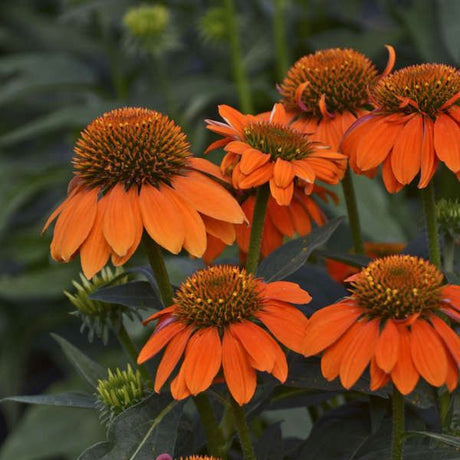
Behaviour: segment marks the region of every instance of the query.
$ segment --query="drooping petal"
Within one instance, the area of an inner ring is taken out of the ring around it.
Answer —
[[[206,154],[212,151],[226,146],[232,139],[228,137],[225,137],[223,138],[213,142],[208,146],[204,152]]]
[[[185,329],[186,325],[178,321],[173,321],[168,325],[153,333],[140,352],[137,360],[138,364],[141,364],[149,359],[159,352],[174,336]]]
[[[374,319],[370,321],[360,321],[354,324],[359,325],[353,338],[349,344],[344,354],[340,367],[340,379],[343,386],[348,389],[354,385],[368,365],[372,356],[373,356],[379,333],[379,319]]]
[[[255,149],[251,148],[247,146],[246,151],[242,155],[240,163],[239,163],[242,174],[248,175],[256,170],[270,161],[270,155],[261,152]]]
[[[221,181],[229,182],[228,178],[222,174],[221,170],[219,166],[209,161],[204,158],[190,156],[188,159],[189,163],[193,169],[211,176],[215,177]],[[226,140],[225,138],[220,140]]]
[[[390,380],[390,375],[379,368],[374,358],[372,357],[370,367],[370,391],[376,391],[386,385]]]
[[[427,382],[434,386],[441,386],[445,381],[447,374],[447,360],[444,346],[438,335],[430,324],[423,319],[419,319],[412,324],[410,336],[411,352],[412,359],[417,370]]]
[[[294,189],[294,185],[292,181],[287,187],[283,188],[276,185],[273,178],[269,181],[271,194],[275,199],[277,203],[281,206],[288,206],[291,202],[293,195]]]
[[[187,386],[185,376],[184,366],[182,365],[179,371],[177,376],[172,380],[170,388],[173,398],[177,400],[181,400],[186,398],[191,395],[191,393]]]
[[[296,283],[285,281],[275,281],[265,285],[265,290],[264,292],[266,297],[292,303],[299,304],[305,304],[311,301],[311,296]]]
[[[272,252],[282,245],[283,241],[283,236],[274,225],[270,218],[266,218],[264,224],[261,246],[261,254],[265,257]]]
[[[188,343],[183,364],[182,366],[185,373],[186,384],[191,393],[195,395],[205,390],[209,387],[220,368],[222,356],[222,346],[217,328],[209,327],[197,331],[190,339]]]
[[[218,106],[218,111],[222,118],[230,125],[234,128],[242,135],[243,133],[243,129],[246,123],[245,117],[242,113],[235,109],[227,105],[223,104]]]
[[[421,152],[421,169],[420,180],[417,188],[425,188],[431,180],[436,170],[438,162],[437,156],[435,155],[434,144],[434,122],[428,117],[424,117],[424,125]]]
[[[301,236],[303,236],[310,232],[312,227],[309,215],[308,214],[302,204],[301,204],[296,200],[294,198],[288,208],[297,233]]]
[[[302,353],[303,347],[303,342],[308,321],[302,312],[288,303],[272,300],[265,307],[254,314],[281,343],[290,349],[298,353]]]
[[[273,181],[278,187],[285,188],[291,184],[295,176],[295,172],[290,162],[277,157],[273,170]]]
[[[351,302],[334,304],[323,308],[314,313],[309,320],[303,344],[304,348],[302,353],[306,356],[311,356],[320,352],[331,345],[345,333],[359,317],[363,312],[362,308]]]
[[[141,189],[139,197],[139,202],[142,219],[145,228],[151,237],[160,245],[175,254],[179,253],[183,246],[185,235],[185,229],[181,213],[174,201],[171,201],[162,191],[166,190],[168,186],[164,185],[159,190],[152,186],[144,185]]]
[[[446,322],[434,314],[429,317],[429,319],[434,328],[457,364],[457,366],[460,365],[460,339],[456,332],[452,328],[448,326]]]
[[[400,338],[399,356],[397,361],[391,372],[391,379],[401,393],[404,395],[411,393],[415,387],[419,379],[419,374],[414,365],[411,354],[410,334],[406,326],[398,326]]]
[[[207,232],[211,235],[219,239],[225,243],[225,244],[230,245],[234,242],[236,237],[236,233],[234,224],[214,219],[208,216],[202,216],[203,221]]]
[[[388,192],[393,193],[398,192],[404,186],[398,182],[393,172],[391,165],[391,156],[388,156],[383,163],[382,170],[382,176],[384,184]]]
[[[291,236],[295,233],[295,229],[288,206],[279,206],[273,198],[269,198],[268,207],[267,211],[270,218],[275,226],[282,234],[287,236]]]
[[[224,332],[222,351],[222,363],[225,380],[230,392],[235,400],[241,405],[250,401],[256,389],[256,373],[253,367],[249,364],[249,360],[246,352],[241,344],[237,339],[233,337],[230,331],[227,328]]]
[[[184,351],[190,336],[194,330],[190,325],[178,333],[171,339],[166,348],[163,356],[156,373],[154,387],[154,391],[158,393],[174,369],[181,357]]]
[[[259,186],[269,181],[273,174],[273,162],[269,162],[258,168],[248,175],[244,175],[234,182],[237,188],[245,189]],[[233,174],[238,170],[235,168]],[[235,179],[234,175],[233,177],[234,181]]]
[[[434,144],[436,153],[439,159],[445,163],[454,173],[460,171],[460,127],[448,114],[440,113],[437,117],[434,126]]]
[[[308,162],[304,160],[293,160],[292,163],[294,171],[296,176],[306,181],[307,182],[312,183],[315,181],[316,175],[315,170],[309,166]]]
[[[392,320],[388,319],[379,337],[375,350],[375,359],[379,368],[386,373],[390,373],[397,361],[399,354],[399,343],[400,341],[398,329]]]
[[[445,384],[450,392],[453,392],[456,388],[458,384],[458,380],[459,368],[458,363],[456,363],[450,354],[447,354],[448,362],[448,366]]]

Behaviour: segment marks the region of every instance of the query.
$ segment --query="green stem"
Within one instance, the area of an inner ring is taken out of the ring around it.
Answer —
[[[248,80],[243,60],[238,32],[236,11],[235,13],[234,0],[224,0],[224,5],[226,10],[227,24],[227,32],[230,45],[231,56],[234,78],[236,83],[240,101],[240,107],[244,113],[253,113],[253,104]]]
[[[405,427],[404,416],[404,397],[394,385],[393,387],[393,396],[392,400],[393,416],[392,448],[392,460],[402,460],[403,443],[404,425]]]
[[[285,0],[274,0],[274,16],[273,20],[275,48],[276,52],[278,78],[280,82],[284,79],[289,67],[288,50],[285,27],[284,16],[284,12]]]
[[[268,185],[264,185],[259,187],[256,194],[256,199],[252,222],[246,268],[249,273],[255,273],[260,256],[260,251],[262,239],[264,223],[268,200],[270,195],[270,190]]]
[[[441,269],[441,262],[439,244],[439,239],[438,235],[436,214],[433,182],[431,181],[427,187],[421,190],[421,192],[426,224],[427,234],[429,249],[430,261],[440,269]]]
[[[223,435],[216,419],[209,400],[204,391],[193,398],[201,419],[206,435],[208,452],[211,456],[225,460],[227,457]]]
[[[119,323],[114,326],[114,330],[120,343],[133,363],[135,368],[138,368],[141,375],[146,382],[152,381],[152,378],[146,368],[142,365],[137,365],[137,358],[139,354],[139,351],[127,332],[127,331],[121,320]]]
[[[148,233],[144,233],[143,240],[144,247],[148,257],[153,272],[156,279],[163,302],[166,307],[172,305],[174,295],[173,290],[166,267],[161,249],[157,243],[149,237]]]
[[[342,186],[346,204],[349,223],[353,241],[355,254],[364,254],[364,249],[357,204],[356,199],[351,171],[348,167],[342,181]]]
[[[238,433],[240,441],[244,459],[247,460],[256,460],[256,458],[250,437],[250,435],[245,415],[243,410],[241,406],[231,397],[231,402],[235,423]]]
[[[455,240],[449,232],[445,232],[444,237],[443,259],[444,267],[444,272],[454,272],[454,264],[455,244]]]

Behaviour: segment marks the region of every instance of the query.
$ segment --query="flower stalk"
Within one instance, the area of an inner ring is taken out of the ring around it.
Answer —
[[[438,233],[435,203],[433,182],[431,181],[425,188],[421,189],[421,193],[426,225],[427,234],[429,250],[430,260],[437,268],[441,269],[441,262]]]
[[[402,460],[403,442],[403,438],[405,422],[404,405],[404,398],[394,384],[393,389],[392,405],[393,415],[392,445],[392,460]]]
[[[249,430],[244,412],[241,406],[232,398],[231,399],[232,410],[234,417],[235,425],[237,429],[241,445],[243,456],[245,460],[256,460],[256,458],[252,443],[250,439],[250,435]]]
[[[286,39],[285,16],[285,0],[274,0],[274,11],[273,24],[275,48],[276,52],[277,65],[278,77],[281,82],[283,80],[289,67],[288,50]]]

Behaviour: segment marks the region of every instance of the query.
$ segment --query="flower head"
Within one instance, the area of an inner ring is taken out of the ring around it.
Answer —
[[[276,104],[268,117],[263,114],[258,116],[244,115],[231,107],[223,105],[219,106],[219,112],[226,123],[208,120],[207,128],[225,137],[210,145],[207,151],[223,146],[227,153],[221,164],[223,174],[231,174],[234,188],[244,190],[270,183],[271,194],[279,205],[286,206],[290,204],[293,197],[296,178],[311,185],[318,179],[331,184],[338,183],[343,176],[346,165],[346,157],[338,153],[329,151],[325,146],[313,140],[305,133],[298,130],[291,124],[292,116],[287,114],[282,104]]]
[[[374,64],[362,54],[352,49],[333,48],[319,51],[302,57],[290,68],[285,78],[278,89],[282,97],[282,101],[288,112],[297,117],[296,127],[306,132],[312,133],[314,139],[323,142],[337,152],[341,138],[346,129],[360,116],[367,111],[369,105],[368,88],[374,85],[377,79],[378,71]],[[394,62],[394,49],[388,46],[390,57],[388,65],[383,74],[390,72]]]
[[[460,286],[442,285],[443,275],[433,264],[416,257],[404,255],[394,255],[373,261],[364,270],[348,279],[351,284],[351,296],[337,303],[324,308],[313,314],[308,324],[304,344],[304,355],[309,356],[324,351],[321,363],[322,373],[326,379],[331,380],[339,376],[342,384],[347,389],[353,386],[370,363],[371,390],[377,390],[392,381],[402,394],[409,394],[422,376],[430,384],[438,387],[445,384],[450,392],[456,388],[458,379],[458,367],[460,363],[460,340],[457,334],[444,320],[442,313],[456,322],[460,322]]]
[[[182,399],[190,395],[195,395],[207,389],[222,368],[224,379],[234,399],[241,405],[248,402],[253,396],[256,386],[256,370],[272,373],[279,381],[284,382],[287,376],[287,365],[284,353],[272,336],[261,326],[264,325],[282,344],[295,351],[299,351],[307,322],[306,317],[289,302],[303,304],[310,301],[310,296],[295,283],[283,282],[265,283],[242,269],[231,266],[214,266],[197,272],[184,282],[176,293],[174,304],[148,318],[145,323],[158,319],[153,334],[140,352],[138,362],[143,363],[167,346],[157,371],[154,388],[158,392],[170,375],[185,352],[184,359],[177,376],[171,382],[171,391],[174,399]]]
[[[184,247],[191,255],[200,257],[206,249],[206,218],[226,223],[241,223],[245,216],[235,199],[220,185],[206,175],[222,177],[218,168],[206,160],[192,157],[187,140],[180,127],[166,116],[152,110],[137,108],[124,108],[111,111],[93,121],[82,133],[76,145],[74,159],[75,177],[70,181],[68,198],[52,213],[45,225],[44,230],[57,218],[51,248],[51,255],[56,261],[67,262],[79,252],[84,275],[90,278],[102,268],[111,256],[113,264],[117,266],[124,264],[132,255],[139,245],[144,229],[159,245],[176,254]]]
[[[460,74],[458,70],[450,66],[438,64],[424,64],[407,67],[381,79],[371,91],[371,97],[376,109],[353,125],[346,134],[341,147],[342,151],[350,156],[350,165],[356,173],[373,175],[380,164],[382,165],[383,180],[388,191],[393,193],[410,183],[420,173],[418,188],[424,188],[429,184],[436,170],[439,161],[444,162],[447,167],[460,177]]]

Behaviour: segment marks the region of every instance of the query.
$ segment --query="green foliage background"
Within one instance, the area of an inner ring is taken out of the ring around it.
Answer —
[[[67,183],[71,177],[72,146],[80,130],[92,119],[110,109],[127,105],[143,106],[167,113],[184,127],[196,155],[201,155],[211,138],[204,128],[203,118],[216,118],[216,105],[222,103],[238,106],[238,97],[232,74],[228,41],[217,14],[204,23],[203,18],[209,9],[223,6],[221,1],[179,0],[143,3],[164,5],[170,10],[171,22],[167,37],[149,55],[127,38],[122,19],[127,9],[140,3],[124,0],[17,0],[0,3],[0,396],[78,389],[84,384],[73,374],[49,335],[54,330],[89,351],[86,337],[78,332],[79,322],[69,314],[70,306],[62,291],[71,288],[70,282],[78,274],[78,260],[62,267],[49,260],[49,234],[39,237],[46,215],[65,196]],[[449,0],[284,0],[284,6],[290,64],[303,55],[322,48],[352,47],[366,54],[383,70],[386,62],[385,43],[392,44],[397,50],[397,67],[424,62],[440,62],[460,66],[460,2]],[[25,408],[14,402],[1,405],[1,435],[4,442],[0,450],[0,460],[73,459],[88,446],[105,437],[94,413],[85,409],[73,410],[37,406]],[[238,26],[246,66],[257,111],[267,111],[278,98],[275,85],[280,79],[273,36],[274,4],[269,0],[237,0]],[[415,189],[407,188],[396,196],[388,196],[379,182],[357,177],[356,186],[366,239],[380,241],[410,241],[418,235],[422,220]],[[105,364],[123,365],[124,359],[111,341],[107,347],[97,342],[91,346],[91,354]],[[459,196],[458,182],[448,171],[442,169],[436,179],[438,196]],[[177,283],[194,266],[185,260],[169,262]],[[330,245],[345,252],[351,245],[345,226]],[[143,331],[133,324],[133,332],[141,342]],[[329,214],[344,214],[343,203],[340,208],[328,210]],[[295,422],[288,429],[295,435]]]

